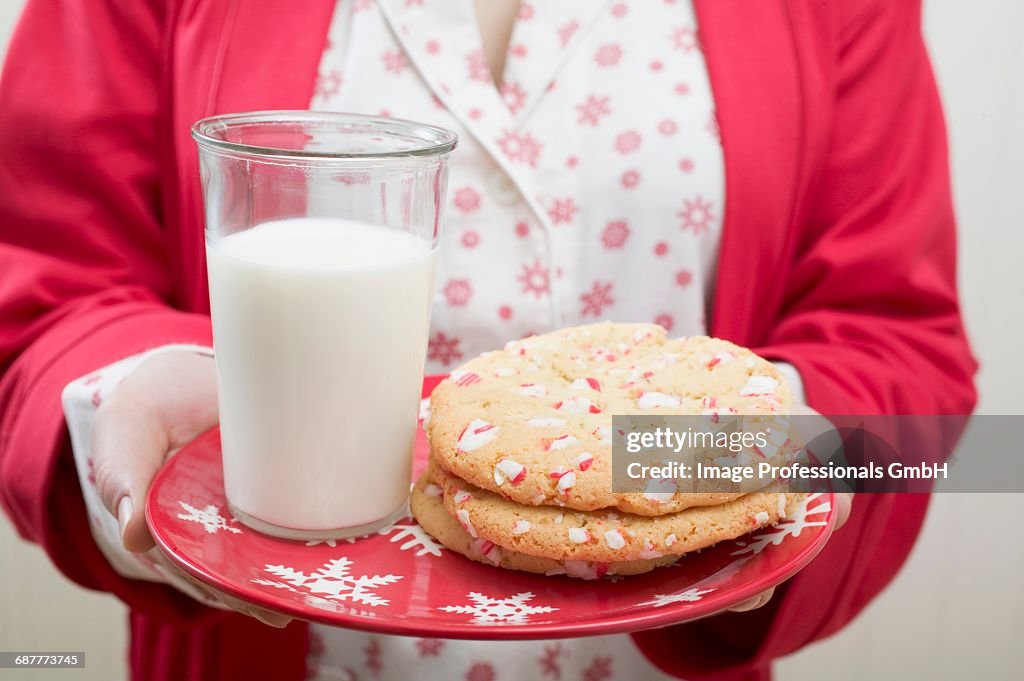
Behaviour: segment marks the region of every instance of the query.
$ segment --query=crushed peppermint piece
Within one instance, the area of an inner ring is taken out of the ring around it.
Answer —
[[[468,510],[464,509],[458,509],[456,515],[458,520],[467,533],[475,539],[478,538],[477,531],[471,522]]]
[[[556,515],[555,519],[555,523],[558,524],[562,524],[564,517],[564,513],[560,513]]]
[[[466,387],[481,382],[481,377],[476,373],[457,369],[452,371],[449,377],[458,387]]]
[[[578,396],[568,398],[558,402],[553,405],[555,409],[569,413],[593,413],[591,414],[601,413],[601,409],[595,405],[587,398]]]
[[[653,479],[649,481],[643,494],[644,498],[654,503],[664,503],[671,501],[678,489],[677,483],[672,479]]]
[[[586,471],[593,463],[594,459],[593,455],[588,452],[583,452],[575,460],[576,464],[580,471]]]
[[[534,418],[527,420],[528,425],[536,427],[560,427],[565,425],[565,421],[563,419],[555,418]]]
[[[522,482],[526,475],[526,467],[513,459],[503,458],[494,467],[493,477],[497,485],[501,485],[507,482],[516,485]]]
[[[643,409],[658,408],[662,407],[675,408],[679,407],[681,403],[678,397],[659,392],[645,391],[640,396],[636,402],[638,408]]]
[[[590,539],[590,535],[588,531],[582,528],[569,528],[568,533],[569,542],[576,544],[580,544],[587,543]]]
[[[652,332],[648,329],[638,329],[633,336],[634,342],[638,343],[651,336]]]
[[[769,514],[765,511],[761,511],[756,514],[754,518],[755,522],[759,525],[763,525],[768,523],[770,519]]]
[[[780,520],[786,518],[786,503],[787,499],[785,494],[779,494],[778,499],[777,509]]]
[[[491,442],[496,438],[499,428],[481,419],[475,419],[461,432],[458,442],[458,450],[465,452],[472,451]]]
[[[667,547],[671,547],[672,545],[676,543],[677,539],[676,535],[674,533],[666,536],[663,544]]]
[[[521,519],[516,521],[513,527],[512,531],[514,535],[519,535],[524,534],[530,531],[531,527],[531,522]]]
[[[424,492],[427,496],[432,497],[439,497],[443,492],[441,488],[438,485],[431,483],[424,488]]]
[[[599,444],[608,445],[612,445],[612,428],[609,426],[599,426],[592,434],[599,438]]]
[[[557,486],[558,491],[564,494],[568,494],[569,490],[576,484],[576,473],[573,471],[569,471],[559,476]]]
[[[616,530],[609,530],[604,533],[605,541],[609,547],[614,550],[622,549],[627,544],[621,533]]]
[[[517,372],[514,368],[506,367],[502,367],[495,369],[493,373],[497,377],[505,377],[513,375]]]
[[[531,397],[543,397],[547,395],[546,388],[542,385],[529,383],[531,384],[524,384],[512,389],[514,392]]]
[[[555,451],[562,450],[578,442],[577,438],[576,438],[570,434],[566,434],[548,441],[545,447],[546,451]]]
[[[770,376],[760,375],[751,375],[744,386],[740,389],[740,396],[751,396],[774,395],[779,385],[778,381]]]
[[[489,562],[495,566],[499,566],[501,559],[501,552],[494,543],[488,540],[478,539],[475,543],[475,545],[478,550]]]
[[[472,499],[472,494],[465,490],[459,489],[453,497],[454,504],[460,505]]]

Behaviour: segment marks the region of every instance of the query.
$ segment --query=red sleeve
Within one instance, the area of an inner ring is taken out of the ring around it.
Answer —
[[[951,203],[944,122],[920,28],[919,1],[848,2],[837,49],[837,86],[831,147],[814,189],[815,200],[787,278],[787,293],[771,332],[756,351],[769,358],[791,362],[802,374],[809,404],[825,414],[969,414],[976,401],[973,378],[976,367],[962,328],[956,287],[954,218]],[[834,536],[819,557],[780,591],[769,605],[757,612],[726,614],[697,623],[637,634],[634,638],[655,665],[688,679],[755,679],[771,660],[834,633],[856,616],[893,578],[912,547],[926,512],[928,495],[875,495],[857,496],[849,523]]]
[[[163,10],[151,2],[63,2],[38,0],[29,3],[11,43],[0,87],[0,249],[0,497],[22,536],[42,545],[60,570],[83,586],[112,591],[133,606],[165,618],[196,615],[204,609],[166,587],[121,579],[112,571],[92,541],[61,410],[60,393],[69,381],[125,356],[169,342],[210,342],[209,319],[173,310],[165,302],[169,295],[160,212],[157,125]]]

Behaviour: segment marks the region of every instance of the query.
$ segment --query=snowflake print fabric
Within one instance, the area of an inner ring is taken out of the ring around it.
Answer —
[[[442,230],[426,372],[447,373],[467,359],[525,335],[596,320],[658,322],[678,336],[703,333],[704,307],[717,253],[724,197],[723,163],[711,95],[691,3],[630,0],[523,0],[510,39],[505,70],[499,86],[493,82],[480,44],[472,0],[339,0],[310,108],[409,118],[446,127],[458,133]],[[664,679],[624,636],[541,642],[434,641],[376,636],[317,627],[325,650],[309,659],[314,678],[405,679]],[[394,531],[396,544],[416,539]],[[542,607],[539,595],[523,605]],[[475,607],[470,598],[451,607]]]
[[[441,239],[427,372],[444,372],[475,355],[530,333],[593,320],[671,322],[673,335],[702,333],[706,295],[718,246],[724,198],[722,154],[694,14],[688,2],[589,1],[523,2],[512,32],[503,78],[494,84],[480,44],[471,0],[340,0],[310,107],[409,118],[452,128],[461,138],[452,166]],[[685,287],[678,274],[688,272]]]

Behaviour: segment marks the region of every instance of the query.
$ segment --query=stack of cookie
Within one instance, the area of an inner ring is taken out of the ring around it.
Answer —
[[[447,547],[474,560],[511,569],[592,579],[607,574],[638,574],[676,561],[681,555],[777,522],[799,503],[799,495],[758,491],[747,493],[657,491],[626,493],[612,491],[612,414],[787,414],[793,398],[778,369],[753,353],[725,341],[704,337],[671,340],[660,325],[604,323],[571,328],[510,343],[504,350],[484,354],[455,371],[433,391],[427,431],[431,449],[431,463],[412,491],[412,511],[421,525]]]

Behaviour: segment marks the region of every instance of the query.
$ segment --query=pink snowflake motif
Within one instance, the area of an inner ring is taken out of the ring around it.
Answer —
[[[698,47],[696,32],[689,26],[676,27],[672,30],[671,39],[673,47],[677,50],[681,50],[685,52],[691,52]]]
[[[479,244],[480,238],[478,233],[474,230],[468,230],[462,235],[461,240],[462,245],[466,248],[473,249]]]
[[[329,73],[318,75],[314,89],[314,96],[320,98],[326,98],[334,96],[340,91],[342,80],[341,74],[336,70],[331,70]]]
[[[524,58],[528,54],[528,50],[527,46],[521,43],[513,45],[510,49],[510,54],[515,57],[520,58]]]
[[[659,72],[663,69],[664,65],[662,61],[658,60],[652,60],[649,65],[650,70],[654,72]]]
[[[522,285],[522,293],[527,294],[532,293],[538,299],[550,292],[550,281],[548,269],[538,258],[531,264],[524,264],[521,272],[517,279]]]
[[[625,219],[608,222],[602,234],[601,239],[603,245],[606,250],[619,249],[623,248],[626,241],[630,234],[630,229]]]
[[[94,461],[92,457],[87,457],[87,479],[90,484],[94,487],[96,486],[96,479]]]
[[[463,354],[459,349],[460,339],[454,337],[450,338],[443,332],[439,331],[428,340],[428,360],[440,362],[442,365],[447,366],[462,358]]]
[[[600,657],[595,657],[591,664],[583,671],[583,681],[606,681],[612,678],[611,664],[612,660],[610,656],[604,656]]]
[[[681,228],[684,230],[691,230],[694,234],[699,236],[709,230],[713,219],[712,204],[706,201],[698,195],[692,199],[684,200],[683,207],[677,214],[681,221]]]
[[[521,2],[518,14],[518,19],[523,20],[529,20],[533,18],[534,14],[534,9],[532,4],[525,2]]]
[[[378,638],[371,638],[369,643],[364,649],[366,667],[372,674],[375,677],[379,676],[383,666],[381,658],[381,647]]]
[[[361,11],[368,10],[372,6],[373,0],[355,0],[353,7],[353,14],[357,13]]]
[[[686,95],[690,93],[690,88],[688,84],[683,82],[678,82],[674,87],[674,92],[679,95]]]
[[[475,189],[469,186],[465,186],[456,190],[453,196],[453,202],[456,208],[461,212],[467,214],[475,211],[479,209],[481,204],[481,196]]]
[[[558,199],[554,199],[551,206],[547,209],[553,224],[571,223],[573,221],[578,208],[572,197]]]
[[[445,642],[444,640],[433,638],[422,638],[417,640],[416,644],[420,657],[437,657],[444,646]]]
[[[405,0],[406,7],[417,6],[423,6],[424,0]]]
[[[505,130],[498,142],[499,147],[506,157],[515,162],[525,163],[531,167],[536,167],[540,154],[543,145],[529,133],[520,134],[512,131]]]
[[[555,679],[561,679],[561,675],[562,671],[559,662],[559,658],[563,652],[562,643],[556,643],[553,645],[547,645],[544,647],[543,654],[538,660],[541,667],[541,672],[544,677],[551,677]]]
[[[676,282],[679,286],[684,287],[688,286],[692,281],[692,273],[688,270],[682,270],[677,273],[676,278]]]
[[[527,93],[519,83],[510,83],[506,82],[501,84],[500,92],[508,107],[513,114],[518,113],[521,108],[525,105],[527,98]]]
[[[595,54],[594,59],[598,66],[602,68],[609,68],[618,65],[623,55],[623,51],[620,45],[616,44],[606,44],[599,47]]]
[[[598,97],[594,95],[589,95],[586,101],[576,107],[579,113],[578,124],[596,126],[599,124],[602,117],[611,114],[610,102],[610,96]]]
[[[627,131],[617,136],[615,143],[615,150],[622,155],[630,154],[638,150],[642,142],[642,136],[637,131]]]
[[[558,33],[562,48],[567,46],[572,39],[579,27],[579,23],[575,20],[572,20],[558,29]]]
[[[513,314],[513,310],[511,306],[505,305],[501,305],[498,310],[498,314],[499,318],[506,321],[512,318]]]
[[[570,155],[566,160],[566,167],[570,169],[576,168],[579,162],[578,157],[574,155]]]
[[[480,662],[472,664],[465,676],[466,681],[495,681],[496,677],[493,665],[485,662]]]
[[[466,55],[469,78],[472,80],[487,83],[491,82],[492,78],[491,72],[486,60],[485,54],[482,50],[478,49]]]
[[[656,244],[654,248],[654,254],[659,257],[662,257],[667,254],[669,250],[669,246],[667,242],[661,241]]]
[[[472,288],[468,279],[452,279],[447,282],[443,292],[449,306],[458,307],[465,306],[468,302],[472,294]]]
[[[636,187],[640,180],[640,175],[638,171],[634,170],[630,170],[625,172],[624,172],[621,178],[621,183],[624,189],[632,189]]]
[[[667,136],[674,135],[678,130],[678,126],[676,122],[670,119],[664,119],[658,125],[658,130],[660,134]]]
[[[580,299],[583,304],[580,315],[584,317],[590,315],[596,317],[600,317],[606,307],[611,306],[615,302],[612,294],[613,286],[612,282],[605,282],[595,281],[588,292],[581,294]]]
[[[405,69],[409,67],[409,62],[407,57],[403,52],[395,50],[388,50],[383,53],[382,58],[385,70],[390,73],[397,74],[401,74]]]
[[[515,232],[518,237],[523,238],[527,237],[530,232],[530,228],[528,223],[524,221],[518,221],[515,226]]]
[[[483,114],[482,110],[478,108],[472,108],[469,112],[469,117],[473,120],[478,120],[482,118]]]
[[[680,159],[678,166],[680,170],[685,173],[691,173],[694,167],[694,164],[692,160],[688,158]]]
[[[435,55],[439,53],[441,48],[440,43],[436,40],[429,40],[425,45],[425,50],[428,54]]]
[[[667,331],[671,332],[674,325],[674,319],[671,315],[667,314],[660,314],[655,318],[654,323],[664,327]]]
[[[621,2],[612,6],[611,11],[612,16],[616,18],[622,18],[626,16],[628,12],[628,7],[625,3]]]

